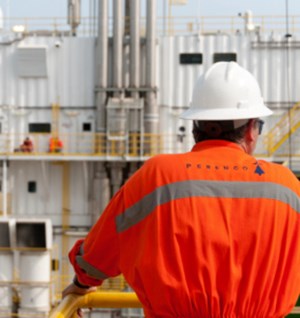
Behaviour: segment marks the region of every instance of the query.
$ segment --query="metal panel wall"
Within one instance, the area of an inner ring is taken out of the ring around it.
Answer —
[[[300,91],[297,86],[299,81],[298,71],[300,46],[295,35],[286,46],[287,39],[282,35],[246,35],[242,34],[230,35],[222,33],[210,35],[194,35],[167,37],[161,37],[158,42],[157,73],[158,99],[159,105],[174,107],[186,107],[189,103],[193,85],[198,75],[208,68],[213,63],[213,53],[236,52],[238,62],[250,70],[259,80],[266,101],[274,104],[294,102],[300,99]],[[19,107],[47,106],[56,102],[63,106],[77,107],[94,106],[95,70],[95,38],[87,38],[66,37],[62,38],[30,37],[18,43],[0,46],[0,106]],[[49,78],[18,78],[16,67],[17,45],[45,45],[47,49],[49,69]],[[179,65],[179,53],[199,52],[203,54],[203,65]]]
[[[183,144],[177,143],[177,150],[189,150],[193,142],[190,135],[191,127],[191,122],[179,120],[178,116],[183,109],[188,107],[192,93],[192,89],[197,77],[212,65],[214,53],[237,53],[237,62],[246,68],[256,76],[261,87],[264,99],[269,106],[275,110],[286,110],[300,99],[300,76],[298,71],[300,54],[300,46],[296,36],[287,40],[284,35],[272,34],[268,35],[244,34],[229,35],[221,34],[163,37],[159,39],[159,72],[157,77],[158,89],[158,102],[160,106],[161,132],[171,134],[178,134],[178,128],[183,124],[186,128],[186,139]],[[179,65],[179,53],[203,53],[203,64],[193,65]],[[272,128],[274,124],[280,117],[273,116],[276,121],[268,117],[266,127]],[[164,148],[168,149],[169,144],[165,143]]]
[[[94,46],[95,42],[94,38],[77,38],[69,37],[63,38],[33,37],[29,37],[20,42],[0,46],[0,107],[4,105],[12,107],[20,107],[47,106],[53,103],[59,103],[63,106],[90,106],[94,105],[94,71],[95,59]],[[22,78],[18,76],[17,49],[18,45],[43,45],[47,47],[47,56],[49,71],[47,78],[33,78],[35,77]]]
[[[26,108],[20,109],[8,107],[4,108],[0,114],[1,135],[2,133],[5,138],[0,138],[0,151],[12,151],[20,146],[26,136],[30,136],[36,149],[40,152],[48,152],[48,141],[51,134],[37,135],[29,133],[29,123],[47,123],[51,124],[52,120],[52,110],[50,106],[43,106],[45,107],[33,108]],[[95,124],[94,109],[89,107],[85,109],[77,107],[77,110],[66,108],[60,109],[58,117],[58,131],[63,142],[67,147],[69,151],[78,152],[81,150],[77,147],[86,146],[83,142],[87,141],[89,146],[91,143],[93,132],[94,134]],[[83,126],[86,123],[90,124],[91,130],[89,131],[84,131]],[[1,143],[5,139],[9,139],[9,145],[7,142]],[[77,139],[75,140],[75,135]]]
[[[52,188],[52,183],[51,179],[54,175],[54,173],[48,174],[48,168],[45,175],[41,163],[31,162],[11,162],[9,172],[9,189],[12,195],[13,200],[12,203],[12,209],[15,215],[30,216],[41,216],[45,215],[49,212],[51,203],[50,191],[54,192],[57,186]],[[36,192],[28,192],[28,181],[32,181],[36,182]],[[59,205],[60,195],[59,195],[52,201]]]
[[[169,37],[160,37],[159,72],[157,79],[159,91],[159,104],[174,107],[188,106],[192,90],[193,85],[198,75],[207,69],[213,62],[213,54],[232,52],[237,54],[237,62],[251,71],[257,78],[260,84],[264,98],[267,102],[279,104],[294,102],[300,100],[300,90],[298,89],[300,77],[298,70],[300,51],[300,46],[295,35],[289,41],[282,35],[245,35],[241,34],[231,35],[219,34],[201,36],[196,35]],[[203,53],[203,65],[179,65],[179,53],[189,53],[192,52]]]
[[[19,215],[31,217],[51,217],[54,225],[75,226],[73,225],[90,226],[92,221],[89,216],[89,206],[91,198],[90,192],[91,180],[91,164],[84,162],[76,162],[70,163],[70,180],[63,180],[66,162],[49,162],[12,161],[10,165],[9,174],[9,192],[13,198],[12,203],[12,210],[15,215]],[[36,192],[32,192],[28,191],[28,182],[36,182]],[[63,211],[69,213],[65,219],[63,216]],[[65,186],[64,181],[68,182],[68,187]]]

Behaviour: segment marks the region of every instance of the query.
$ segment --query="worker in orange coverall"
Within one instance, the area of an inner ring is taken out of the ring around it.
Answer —
[[[77,241],[69,255],[76,274],[73,282],[63,291],[63,296],[72,293],[84,294],[92,291],[106,279],[122,273],[141,301],[146,317],[183,318],[203,317],[250,318],[271,318],[283,317],[291,311],[297,300],[300,289],[300,187],[297,179],[288,168],[281,165],[257,159],[252,155],[263,126],[261,118],[273,114],[264,104],[258,84],[252,74],[234,62],[220,62],[213,65],[200,77],[195,85],[190,108],[183,113],[181,118],[193,120],[193,135],[196,143],[191,151],[186,153],[158,155],[148,160],[125,184],[112,199],[98,221],[84,240]]]

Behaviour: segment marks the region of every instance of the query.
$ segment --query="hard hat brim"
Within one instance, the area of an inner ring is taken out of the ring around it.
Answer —
[[[255,107],[238,109],[236,108],[227,108],[225,113],[224,108],[206,109],[199,109],[191,108],[183,112],[180,116],[180,118],[190,120],[217,120],[215,121],[222,120],[228,120],[249,119],[254,118],[265,117],[274,113],[264,105],[260,105]]]

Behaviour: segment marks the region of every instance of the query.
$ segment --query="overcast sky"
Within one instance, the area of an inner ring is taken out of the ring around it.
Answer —
[[[188,4],[182,5],[172,6],[172,14],[188,16],[225,15],[235,16],[240,12],[244,12],[249,9],[253,12],[254,15],[285,15],[286,11],[286,4],[288,4],[288,11],[290,15],[300,15],[300,0],[186,0]],[[0,0],[0,5],[5,15],[13,17],[62,17],[67,15],[67,0]],[[88,16],[96,0],[81,0],[83,15]],[[168,0],[157,0],[157,4],[159,12],[162,15],[164,11],[166,11]],[[113,2],[113,0],[109,0],[109,4]],[[146,0],[142,0],[143,4]]]

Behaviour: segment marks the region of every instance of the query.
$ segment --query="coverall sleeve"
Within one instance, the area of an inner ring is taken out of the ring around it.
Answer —
[[[93,227],[85,239],[78,240],[73,247],[69,254],[70,261],[80,282],[85,285],[92,286],[100,286],[105,278],[116,276],[120,274],[119,263],[119,254],[120,250],[119,245],[119,236],[116,230],[116,225],[115,220],[116,216],[122,212],[124,204],[123,201],[123,190],[122,188],[115,194],[99,219]]]

